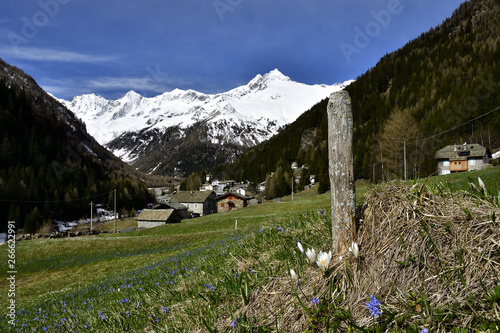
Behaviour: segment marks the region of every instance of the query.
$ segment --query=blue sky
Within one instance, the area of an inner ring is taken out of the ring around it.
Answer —
[[[110,99],[118,99],[131,89],[148,97],[178,88],[191,89],[206,93],[223,92],[247,83],[257,74],[264,74],[276,68],[295,81],[311,84],[332,84],[355,78],[374,66],[383,55],[396,50],[452,15],[463,0],[318,0],[306,1],[284,0],[20,0],[3,2],[0,6],[0,57],[7,62],[20,68],[33,77],[47,91],[60,98],[69,99],[76,95],[94,93]]]

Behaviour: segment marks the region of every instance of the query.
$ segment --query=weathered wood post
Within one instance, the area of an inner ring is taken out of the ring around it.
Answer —
[[[344,91],[339,91],[331,94],[327,110],[328,122],[329,172],[331,188],[332,224],[333,252],[338,253],[343,252],[351,243],[355,235],[355,189],[352,145],[353,147],[353,120],[351,102],[348,92]]]

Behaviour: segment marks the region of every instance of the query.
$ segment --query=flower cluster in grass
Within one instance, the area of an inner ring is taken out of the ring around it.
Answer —
[[[366,307],[370,312],[370,316],[373,317],[379,317],[382,313],[380,309],[381,304],[379,299],[378,301],[375,296],[371,295],[370,296],[370,302],[366,303],[365,302]]]
[[[226,253],[240,247],[237,243],[245,237],[254,234],[250,232],[246,235],[238,233],[204,247],[182,253],[173,257],[169,257],[152,264],[118,277],[108,279],[96,284],[71,293],[65,294],[46,303],[20,309],[16,315],[16,331],[25,332],[39,329],[53,331],[80,331],[84,330],[107,331],[116,331],[132,329],[138,329],[149,326],[153,327],[170,322],[172,315],[168,308],[173,304],[182,302],[185,297],[198,294],[197,281],[201,281],[201,277],[214,281],[203,285],[211,291],[218,280],[217,276],[224,265]],[[7,324],[6,319],[0,325]],[[118,252],[117,257],[122,256]]]
[[[264,269],[264,274],[276,274],[278,271],[252,265],[241,269],[235,261],[231,267],[227,264],[235,258],[243,258],[253,252],[256,243],[276,245],[265,240],[288,240],[288,227],[263,228],[259,225],[258,229],[250,229],[243,232],[239,231],[208,245],[172,256],[168,256],[173,247],[165,248],[165,258],[157,261],[146,266],[65,294],[55,294],[46,302],[32,306],[25,306],[16,314],[16,331],[25,332],[36,330],[61,331],[118,331],[143,330],[147,328],[159,332],[171,327],[200,329],[214,321],[217,315],[211,312],[210,307],[187,305],[186,300],[193,299],[214,307],[224,302],[235,305],[228,308],[228,325],[230,326],[231,313],[237,313],[242,298],[248,303],[250,292]],[[246,316],[237,316],[234,324],[244,325]],[[197,316],[188,316],[189,313],[202,315],[203,321],[192,322]],[[116,259],[122,257],[123,253],[117,253]],[[0,326],[7,324],[5,319]]]

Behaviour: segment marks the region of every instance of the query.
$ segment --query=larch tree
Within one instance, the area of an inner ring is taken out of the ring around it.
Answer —
[[[422,137],[420,127],[408,109],[401,110],[395,110],[388,119],[379,138],[380,152],[377,157],[377,160],[384,165],[384,170],[391,175],[395,175],[401,178],[404,178],[405,158],[405,148],[406,150],[406,157],[407,175],[411,175],[417,168],[418,139]]]

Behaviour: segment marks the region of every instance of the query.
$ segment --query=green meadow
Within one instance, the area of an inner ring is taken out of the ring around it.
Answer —
[[[278,281],[291,288],[290,269],[294,269],[299,277],[304,278],[311,274],[318,275],[298,249],[297,240],[301,241],[304,246],[327,252],[331,245],[331,226],[328,218],[330,201],[330,193],[318,194],[312,189],[282,199],[278,202],[270,202],[227,213],[211,215],[146,230],[61,239],[40,239],[16,242],[16,267],[15,316],[8,317],[8,288],[6,269],[1,272],[0,295],[1,319],[0,328],[7,332],[198,332],[234,331],[251,332],[286,331],[291,312],[310,323],[310,331],[375,331],[383,325],[349,326],[349,309],[315,306],[315,302],[334,304],[336,299],[332,278],[327,279],[332,292],[325,296],[314,288],[309,292],[318,296],[317,300],[296,290],[286,304],[275,303],[270,310],[257,310],[262,292]],[[498,167],[486,170],[465,174],[435,177],[419,181],[420,186],[441,186],[453,191],[470,190],[469,179],[476,183],[479,175],[496,196],[500,187],[500,173]],[[365,194],[384,185],[373,186],[360,181],[357,185],[357,204],[362,205]],[[7,263],[7,247],[3,245],[0,249]],[[405,331],[421,331],[415,326],[409,325]],[[132,226],[134,221],[125,221],[122,226]]]

